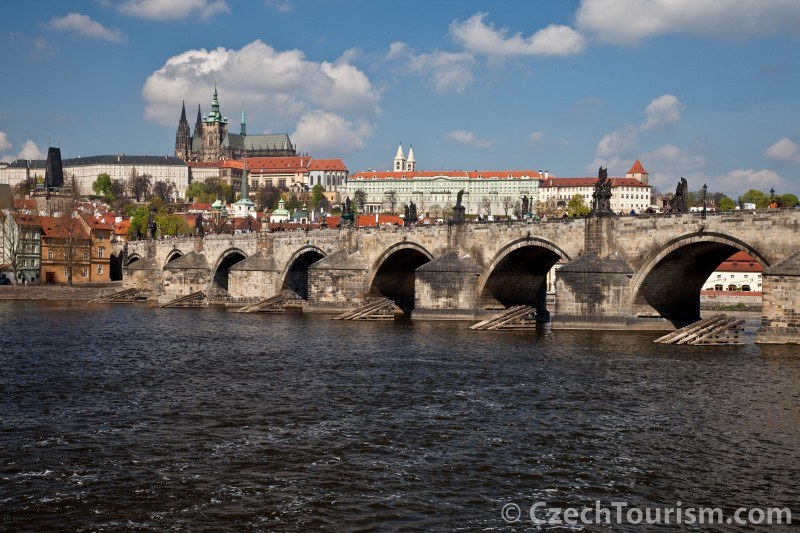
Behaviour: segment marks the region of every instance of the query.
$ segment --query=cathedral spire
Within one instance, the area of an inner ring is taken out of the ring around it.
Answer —
[[[188,122],[187,121],[186,116],[185,105],[185,101],[182,101],[182,110],[180,119],[180,123]]]
[[[201,107],[199,103],[198,105],[198,109],[196,122],[194,131],[194,135],[195,137],[199,136],[202,137],[202,122]]]
[[[246,137],[246,131],[245,112],[244,101],[242,101],[242,105],[241,124],[240,135],[244,137],[245,135]]]

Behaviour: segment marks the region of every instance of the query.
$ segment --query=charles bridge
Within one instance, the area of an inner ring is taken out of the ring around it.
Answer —
[[[764,267],[762,321],[757,342],[800,342],[800,210],[772,210],[711,213],[704,218],[698,213],[556,219],[547,221],[403,227],[351,228],[217,235],[128,242],[122,258],[125,287],[149,290],[163,300],[203,291],[212,298],[219,294],[234,302],[268,298],[288,288],[305,300],[304,312],[339,312],[357,307],[375,296],[387,296],[414,319],[479,319],[498,309],[520,304],[531,305],[543,321],[552,316],[553,328],[670,329],[699,319],[701,286],[720,263],[738,250],[747,252]],[[554,310],[546,309],[546,275],[557,262]]]

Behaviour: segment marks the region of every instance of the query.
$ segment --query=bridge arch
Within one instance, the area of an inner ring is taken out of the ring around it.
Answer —
[[[383,252],[375,263],[368,276],[368,296],[383,296],[392,300],[407,314],[413,310],[414,302],[415,269],[433,260],[433,255],[426,249],[417,243],[403,241],[392,245]]]
[[[310,266],[323,258],[327,255],[321,248],[313,245],[306,245],[295,251],[284,267],[280,277],[281,281],[281,290],[291,290],[304,300],[308,300],[308,271]]]
[[[704,283],[723,261],[738,251],[743,251],[752,257],[765,268],[769,267],[769,262],[762,252],[737,237],[717,232],[695,232],[675,238],[651,254],[637,271],[631,280],[631,293],[634,313],[640,316],[659,316],[667,319],[677,326],[685,325],[700,318],[700,292]]]
[[[212,270],[212,274],[209,286],[208,295],[227,294],[229,277],[229,268],[247,258],[247,254],[239,248],[234,247],[226,250],[221,254]]]
[[[498,302],[505,307],[516,305],[529,305],[538,308],[543,305],[546,291],[546,281],[548,273],[559,260],[570,261],[569,255],[556,245],[544,239],[536,237],[526,237],[511,242],[498,251],[478,278],[476,285],[476,293],[481,307],[496,306]]]
[[[165,262],[164,267],[171,262],[183,256],[184,255],[182,251],[176,248],[173,248],[168,254]]]
[[[127,256],[124,266],[126,267],[135,262],[141,260],[141,256],[139,254],[135,253]]]

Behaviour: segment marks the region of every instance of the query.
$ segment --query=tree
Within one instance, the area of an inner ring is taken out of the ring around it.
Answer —
[[[325,197],[324,193],[326,189],[321,184],[317,184],[313,186],[311,192],[311,196],[309,202],[311,208],[315,208]]]
[[[719,209],[723,211],[731,211],[735,209],[736,205],[735,201],[725,195],[718,203]]]
[[[288,197],[285,202],[285,208],[289,210],[296,210],[303,206],[296,193],[292,192]]]
[[[231,186],[221,179],[217,177],[209,177],[204,182],[208,199],[212,198],[211,202],[217,199],[221,199],[226,200],[230,199],[232,190]]]
[[[517,219],[521,219],[524,214],[522,212],[522,206],[520,200],[516,201],[513,207],[513,216]]]
[[[583,195],[579,194],[574,194],[569,201],[567,205],[567,209],[570,216],[584,216],[589,215],[590,209],[585,203]]]
[[[152,190],[153,196],[167,203],[172,202],[174,189],[175,188],[174,184],[170,182],[160,181],[156,181],[153,185]]]
[[[92,188],[96,195],[101,196],[107,196],[111,194],[112,187],[112,183],[110,175],[106,173],[100,173],[97,178],[92,184]]]
[[[512,210],[514,206],[514,201],[510,196],[506,196],[501,199],[501,205],[504,211],[504,216],[508,217],[509,210]]]
[[[766,194],[761,191],[753,189],[750,189],[744,194],[740,198],[743,203],[754,203],[757,209],[761,209],[769,207],[769,198]]]
[[[18,198],[22,199],[32,191],[36,185],[36,181],[34,177],[28,176],[23,180],[16,184],[13,188],[13,195]]]
[[[485,213],[486,217],[491,215],[491,202],[489,198],[487,197],[482,197],[479,203],[479,209],[482,209]]]
[[[147,205],[142,205],[134,206],[131,204],[125,208],[127,213],[131,218],[128,232],[128,236],[134,235],[137,231],[140,236],[147,236],[147,224],[149,216],[149,209]]]
[[[363,212],[366,204],[367,198],[366,192],[362,189],[357,189],[354,193],[354,201],[359,212]]]
[[[397,192],[394,190],[389,190],[384,193],[386,206],[388,205],[390,213],[395,213],[396,208],[398,200],[397,199]]]
[[[558,210],[554,199],[548,202],[542,201],[537,201],[534,212],[540,216],[545,216],[551,218],[558,216]]]
[[[18,223],[19,214],[12,209],[0,210],[0,263],[6,263],[10,265],[13,272],[13,282],[16,286],[18,282],[20,268],[19,257],[22,251],[21,245],[22,233],[22,229]]]
[[[185,219],[177,215],[164,213],[160,213],[154,217],[158,230],[162,236],[175,236],[189,234],[191,231]]]
[[[135,167],[132,170],[128,183],[128,188],[132,198],[136,198],[137,201],[147,200],[149,196],[152,183],[151,176],[145,174],[139,175]]]
[[[201,198],[205,196],[208,192],[204,183],[197,181],[192,181],[188,186],[186,190],[186,194],[187,198],[196,201],[201,201]]]
[[[262,210],[273,209],[275,208],[280,197],[280,192],[272,183],[268,183],[258,191],[257,200]]]
[[[784,206],[789,207],[793,207],[798,204],[798,197],[791,193],[786,193],[779,197]]]
[[[89,235],[81,222],[77,218],[77,200],[73,199],[72,203],[64,209],[58,217],[54,217],[55,221],[54,231],[50,240],[50,246],[64,266],[68,286],[72,287],[75,272],[82,268],[87,268],[91,266],[90,259],[91,248]]]
[[[111,180],[110,192],[110,196],[114,199],[122,199],[125,195],[125,185],[123,181],[118,179]]]

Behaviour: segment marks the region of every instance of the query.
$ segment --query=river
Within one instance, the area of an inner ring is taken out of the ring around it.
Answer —
[[[148,307],[0,301],[0,522],[5,530],[274,530],[523,529],[531,525],[527,510],[537,501],[552,507],[594,507],[596,502],[626,502],[630,506],[711,506],[730,514],[738,507],[790,507],[800,521],[800,350],[795,346],[753,346],[710,347],[653,345],[654,333],[561,331],[468,331],[465,323],[419,322],[343,322],[300,314],[241,315],[220,309],[156,309]],[[519,521],[509,524],[508,504],[521,509]]]

